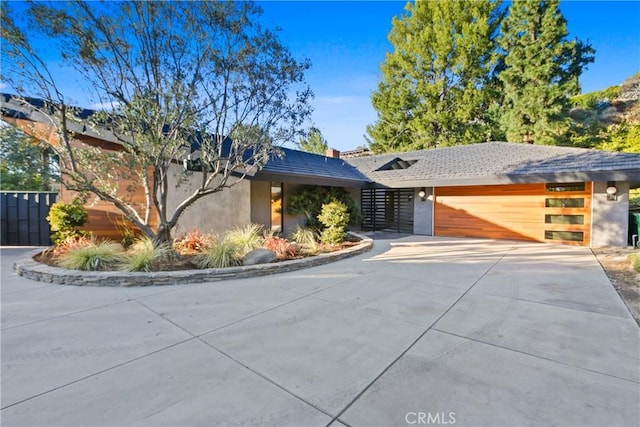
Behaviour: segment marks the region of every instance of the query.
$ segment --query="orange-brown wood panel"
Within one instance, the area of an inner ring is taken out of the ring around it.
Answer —
[[[520,184],[481,186],[437,187],[434,192],[434,232],[435,236],[470,237],[539,241],[550,241],[561,243],[588,245],[590,240],[591,218],[591,183],[586,183],[584,191],[574,192],[548,192],[544,183],[538,184]],[[584,207],[578,208],[546,208],[545,200],[549,198],[585,198]],[[559,241],[545,238],[545,231],[578,231],[584,233],[584,239],[580,242]],[[545,223],[545,216],[550,214],[573,215],[584,215],[584,224],[553,224]]]
[[[97,200],[89,200],[87,204],[88,220],[82,228],[98,237],[118,240],[122,239],[122,227],[127,226],[131,227],[131,223],[122,215],[121,211],[112,204],[108,202]],[[37,139],[51,145],[56,150],[60,149],[60,139],[54,128],[48,124],[34,122],[22,119],[4,118],[10,123]],[[146,203],[143,186],[133,179],[119,179],[117,194],[122,197],[127,197],[129,202],[139,206],[138,211],[142,216]],[[115,150],[122,149],[117,144],[91,137],[81,135],[76,139],[72,140],[72,146],[80,149],[84,144],[108,150]],[[69,203],[75,198],[76,193],[61,186],[59,200]],[[152,208],[151,226],[157,225],[157,213]]]

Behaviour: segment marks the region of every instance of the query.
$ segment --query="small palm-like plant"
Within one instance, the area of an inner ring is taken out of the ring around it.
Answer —
[[[315,230],[311,228],[298,226],[290,235],[289,238],[290,241],[294,242],[300,246],[302,251],[307,254],[313,254],[317,253],[319,248],[317,238],[317,234]]]
[[[151,239],[145,237],[135,241],[130,247],[126,254],[125,260],[120,268],[125,271],[150,271],[161,262],[170,259],[172,255],[172,248],[167,244],[160,244],[157,247]]]
[[[195,256],[194,261],[199,268],[223,268],[242,265],[240,253],[237,246],[233,242],[226,240],[221,240],[214,244],[202,253]]]
[[[231,230],[225,235],[224,240],[237,248],[240,258],[252,250],[261,247],[264,241],[263,232],[263,226],[261,225],[252,223],[244,227],[236,227]]]
[[[72,249],[60,256],[57,264],[64,268],[89,271],[92,270],[103,270],[108,268],[123,261],[124,258],[122,245],[106,240],[104,241],[93,241],[88,245]]]

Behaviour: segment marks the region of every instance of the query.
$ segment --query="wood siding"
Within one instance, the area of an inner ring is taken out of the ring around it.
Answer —
[[[592,183],[585,183],[585,191],[555,192],[547,191],[545,183],[539,184],[522,184],[479,186],[441,187],[434,188],[434,236],[475,237],[561,243],[580,245],[589,245],[591,226],[591,205]],[[584,198],[584,207],[576,208],[554,208],[546,207],[545,201],[552,198]],[[553,224],[545,223],[545,215],[584,215],[584,224]],[[545,231],[573,231],[582,232],[584,237],[582,241],[554,240],[545,238]]]
[[[98,200],[90,196],[86,206],[88,214],[87,222],[80,228],[84,231],[91,232],[97,237],[121,240],[123,236],[122,231],[127,227],[132,228],[136,235],[140,231],[130,223],[117,207],[109,202]],[[8,122],[17,127],[25,133],[41,141],[48,143],[57,151],[62,149],[60,139],[54,127],[44,123],[31,122],[23,119],[3,118]],[[146,203],[145,195],[143,186],[133,179],[121,179],[118,182],[117,194],[121,197],[126,197],[130,203],[137,207],[139,214],[144,217],[144,207]],[[79,134],[78,139],[72,140],[72,148],[78,149],[88,145],[106,150],[118,150],[123,149],[118,144]],[[61,186],[58,200],[69,204],[77,194]],[[154,228],[157,224],[157,211],[152,207],[150,225]],[[117,171],[112,171],[113,175],[118,175]]]

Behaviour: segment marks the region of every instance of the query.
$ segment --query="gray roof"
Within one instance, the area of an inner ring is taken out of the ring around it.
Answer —
[[[380,186],[396,188],[430,186],[482,185],[516,183],[591,181],[630,181],[634,187],[640,186],[640,154],[611,152],[579,148],[492,142],[419,151],[340,159],[284,148],[282,157],[271,159],[263,169],[255,174],[255,179],[298,183],[302,184],[359,187],[374,183]],[[46,122],[46,117],[38,109],[49,108],[43,101],[31,98],[20,99],[9,94],[0,94],[0,109],[3,116]],[[71,130],[81,134],[117,143],[114,136],[108,131],[98,133],[82,124],[81,119],[93,114],[93,110],[73,109],[79,120],[70,122]],[[396,159],[403,160],[393,167],[406,167],[402,169],[379,170],[389,165]]]
[[[491,184],[512,183],[591,181],[628,181],[640,183],[640,154],[624,153],[579,148],[495,142],[484,143],[410,152],[388,154],[366,157],[345,159],[351,164],[356,167],[371,180],[383,186],[396,188],[424,186],[487,185]],[[397,158],[407,161],[416,160],[414,164],[404,170],[378,170]]]
[[[255,179],[298,183],[302,184],[361,187],[367,184],[368,180],[366,176],[344,159],[327,157],[320,155],[286,148],[282,148],[283,156],[273,158],[255,175]]]
[[[55,112],[56,106],[52,103],[47,102],[41,99],[28,97],[22,97],[5,93],[0,93],[0,114],[6,118],[20,119],[43,123],[51,123],[51,118],[46,115]],[[100,130],[95,129],[94,126],[86,126],[87,120],[98,111],[94,110],[68,106],[69,110],[67,125],[68,130],[76,134],[98,139],[118,144],[121,143],[111,130],[104,126],[100,126]]]

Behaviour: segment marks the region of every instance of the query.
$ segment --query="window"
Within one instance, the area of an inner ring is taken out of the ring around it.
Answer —
[[[585,198],[549,198],[545,200],[545,207],[552,208],[585,208]]]
[[[562,215],[547,214],[545,217],[545,223],[550,224],[584,224],[584,215]]]
[[[271,207],[271,231],[278,233],[282,232],[283,228],[283,216],[282,207],[283,194],[282,183],[271,182],[271,195],[270,199]]]
[[[396,158],[377,169],[377,171],[401,170],[407,169],[417,162],[417,160],[405,160],[398,158]]]
[[[575,231],[555,231],[545,230],[545,239],[549,240],[564,241],[569,241],[580,242],[584,241],[584,233]]]
[[[585,191],[585,182],[579,182],[577,183],[546,183],[546,192],[572,192]]]

